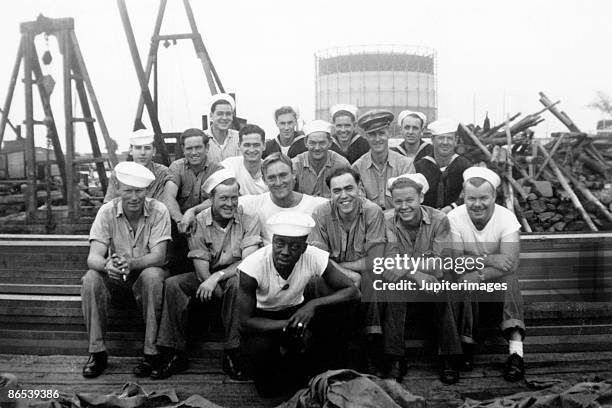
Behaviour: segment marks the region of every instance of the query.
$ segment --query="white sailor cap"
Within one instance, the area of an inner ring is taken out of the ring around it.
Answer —
[[[315,224],[315,222],[310,215],[294,210],[292,211],[284,211],[273,214],[268,220],[267,224],[272,234],[293,237],[308,236]]]
[[[409,179],[422,186],[422,194],[426,194],[429,189],[429,184],[426,178],[423,174],[419,173],[407,173],[409,174],[404,174],[396,177],[390,178],[387,183],[387,189],[391,189],[391,187],[395,181],[400,179],[405,178]]]
[[[358,108],[354,105],[350,104],[335,104],[337,105],[333,105],[330,109],[330,116],[333,120],[335,115],[340,112],[345,112],[351,115],[352,115],[354,121],[357,117]]]
[[[459,122],[449,119],[440,119],[428,124],[428,128],[431,132],[433,136],[452,133],[456,133],[458,126]]]
[[[314,120],[304,125],[303,130],[305,137],[312,133],[319,132],[323,132],[327,133],[331,135],[333,132],[333,125],[327,121],[321,120]]]
[[[234,98],[230,95],[225,93],[217,93],[219,94],[212,95],[209,101],[209,108],[212,109],[212,107],[216,102],[220,101],[224,101],[231,105],[233,111],[235,111],[235,102]]]
[[[397,122],[400,127],[402,127],[402,123],[405,118],[409,116],[414,116],[418,118],[422,121],[422,127],[426,126],[427,120],[427,119],[426,115],[420,112],[408,110],[403,110],[405,111],[400,112],[397,119]]]
[[[208,194],[210,194],[214,188],[225,181],[229,179],[236,178],[235,173],[229,169],[224,168],[217,171],[210,175],[202,185],[202,189]]]
[[[155,180],[155,176],[149,169],[142,165],[134,162],[129,162],[121,162],[116,165],[114,169],[114,173],[117,180],[124,184],[138,188],[146,188]]]
[[[149,131],[145,129],[140,129],[133,132],[131,136],[129,137],[129,141],[130,145],[134,146],[138,146],[152,144],[154,143],[154,135]]]
[[[463,173],[463,178],[465,183],[472,178],[481,178],[485,180],[491,184],[495,190],[501,184],[501,180],[497,173],[485,167],[474,166],[466,169]]]

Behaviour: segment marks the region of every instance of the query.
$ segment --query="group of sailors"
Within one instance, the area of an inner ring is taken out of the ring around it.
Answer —
[[[390,110],[374,110],[358,115],[357,107],[342,103],[331,108],[332,123],[315,119],[296,132],[297,114],[290,106],[281,107],[273,113],[280,133],[267,142],[262,127],[248,123],[238,131],[231,129],[236,105],[230,95],[218,94],[210,101],[210,130],[185,129],[179,140],[184,156],[165,167],[152,161],[155,151],[152,136],[141,129],[129,139],[133,160],[116,165],[105,199],[91,228],[88,270],[82,281],[83,312],[89,337],[90,358],[83,369],[84,377],[98,377],[108,365],[104,340],[111,302],[135,300],[145,322],[144,357],[134,369],[135,376],[163,379],[188,369],[187,345],[190,302],[220,303],[224,334],[223,370],[235,380],[253,379],[261,395],[275,395],[304,385],[308,378],[327,369],[347,367],[348,343],[360,336],[365,357],[361,370],[400,381],[406,373],[405,333],[413,330],[406,317],[415,311],[424,312],[435,327],[441,382],[457,383],[460,370],[470,370],[480,315],[493,312],[510,349],[503,376],[512,382],[524,377],[522,341],[525,335],[522,301],[517,279],[519,260],[519,224],[512,212],[494,203],[501,178],[485,167],[477,167],[455,152],[457,122],[438,120],[428,124],[425,114],[405,110],[396,118],[405,140],[396,148],[389,148],[390,124],[396,119]],[[373,281],[380,278],[389,284],[408,280],[424,288],[435,282],[503,283],[505,289],[488,300],[476,291],[376,291]],[[461,270],[426,264],[415,269],[388,266],[379,277],[373,271],[373,260],[399,257],[481,259],[480,266]],[[421,137],[429,131],[431,142]]]

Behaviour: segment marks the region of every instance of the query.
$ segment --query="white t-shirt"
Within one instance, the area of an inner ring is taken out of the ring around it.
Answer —
[[[273,311],[282,310],[292,306],[298,305],[304,301],[304,289],[312,277],[322,275],[327,267],[329,255],[327,252],[313,246],[308,245],[306,250],[299,259],[287,280],[283,279],[277,271],[273,262],[273,249],[271,244],[256,251],[241,262],[238,269],[256,280],[257,284],[256,296],[258,309]]]
[[[240,195],[260,194],[268,191],[268,188],[264,182],[262,176],[256,179],[251,176],[251,175],[244,165],[243,158],[241,155],[236,157],[228,157],[219,164],[225,168],[233,171],[240,186]]]
[[[272,200],[269,192],[258,195],[248,195],[239,197],[239,202],[242,206],[245,214],[257,216],[261,222],[262,230],[262,236],[264,245],[270,245],[272,238],[272,234],[267,224],[267,220],[274,214],[285,211],[296,211],[307,214],[312,216],[314,210],[319,206],[329,201],[322,197],[314,197],[303,193],[300,203],[294,207],[286,208],[277,206]]]
[[[465,203],[451,211],[447,214],[450,224],[453,242],[463,246],[465,254],[481,256],[500,253],[500,242],[502,238],[508,235],[519,231],[521,226],[516,217],[511,211],[502,206],[495,204],[495,208],[491,218],[482,230],[477,230],[470,218]]]

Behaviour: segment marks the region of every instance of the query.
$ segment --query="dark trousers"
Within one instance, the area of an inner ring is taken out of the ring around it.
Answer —
[[[396,357],[403,357],[405,353],[405,344],[404,335],[406,331],[406,318],[408,312],[425,311],[435,330],[438,354],[442,356],[462,354],[461,342],[451,301],[447,293],[432,294],[425,292],[411,292],[407,295],[411,297],[408,302],[393,301],[385,304],[383,318],[383,341],[385,354]]]
[[[169,268],[173,276],[174,275],[178,275],[194,271],[193,261],[188,258],[189,247],[186,235],[179,233],[177,225],[174,220],[171,220],[171,232],[172,242],[170,242],[168,248]]]
[[[345,366],[351,322],[357,304],[345,304],[319,308],[302,338],[296,338],[289,333],[278,331],[258,333],[242,333],[242,344],[245,354],[248,358],[251,372],[258,392],[263,396],[273,396],[292,392],[306,385],[308,378],[326,370],[340,368]],[[298,305],[279,311],[256,310],[256,316],[276,320],[289,319],[302,305]],[[308,286],[320,286],[315,283]]]
[[[492,282],[506,283],[507,287],[505,291],[491,293],[475,292],[467,292],[463,294],[463,299],[454,306],[457,308],[456,314],[457,324],[461,341],[466,343],[475,344],[477,336],[477,330],[483,315],[494,315],[496,321],[499,322],[502,334],[508,341],[510,329],[518,329],[524,339],[525,335],[524,312],[522,297],[519,286],[517,274],[513,274],[503,276],[496,280],[487,281],[487,283]]]
[[[169,347],[182,351],[186,349],[187,327],[189,318],[188,313],[190,299],[194,297],[200,284],[194,271],[175,276],[166,280],[164,291],[164,301],[156,344],[160,346]],[[224,349],[238,348],[240,344],[239,326],[237,308],[237,300],[239,285],[238,275],[235,275],[219,283],[223,293],[221,311],[221,315],[225,333]]]

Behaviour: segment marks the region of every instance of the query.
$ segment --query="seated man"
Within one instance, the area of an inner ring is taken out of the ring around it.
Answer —
[[[276,124],[279,130],[279,133],[276,138],[267,141],[265,147],[263,154],[264,159],[268,156],[274,153],[280,153],[291,158],[306,151],[305,140],[303,132],[295,130],[298,123],[298,113],[290,106],[283,106],[275,110],[274,116]]]
[[[422,158],[426,156],[433,156],[433,147],[431,143],[422,139],[423,133],[427,123],[427,118],[425,114],[416,111],[404,110],[398,114],[397,123],[405,140],[399,146],[390,149],[401,154],[412,160],[415,163]]]
[[[344,365],[343,361],[331,362],[344,355],[347,345],[347,323],[350,319],[349,302],[359,300],[359,290],[328,259],[329,253],[306,244],[307,237],[315,222],[308,214],[288,211],[274,215],[268,220],[273,236],[272,244],[260,249],[242,262],[238,267],[240,274],[240,289],[239,304],[242,340],[245,351],[252,364],[252,372],[258,392],[264,397],[291,392],[306,384],[307,377],[330,368],[338,368]],[[329,295],[305,301],[304,290],[309,282],[316,277],[321,277],[329,288]]]
[[[306,146],[308,151],[297,155],[292,159],[296,182],[297,190],[302,193],[314,196],[329,198],[330,194],[329,187],[326,183],[326,177],[338,168],[349,166],[349,162],[342,156],[335,152],[330,150],[332,143],[331,135],[333,126],[328,122],[320,120],[315,120],[305,125],[304,130],[306,138]]]
[[[380,207],[365,198],[359,196],[360,175],[348,166],[336,170],[329,174],[326,180],[331,192],[331,201],[319,206],[313,213],[315,225],[308,239],[308,243],[330,253],[330,259],[336,263],[339,270],[349,277],[361,289],[363,302],[361,306],[359,328],[364,330],[366,345],[367,369],[372,375],[378,373],[382,329],[377,301],[372,285],[371,272],[372,268],[371,259],[383,257],[386,242],[384,216]]]
[[[331,149],[343,156],[352,164],[364,154],[368,152],[370,148],[368,142],[356,131],[357,125],[356,126],[358,107],[348,104],[338,104],[330,107],[330,116],[335,128],[335,133],[333,136],[333,145]]]
[[[108,317],[109,300],[120,300],[133,297],[142,311],[145,323],[144,358],[133,371],[136,376],[149,376],[155,363],[158,352],[155,342],[161,310],[164,279],[169,275],[166,265],[167,244],[171,239],[170,215],[167,208],[159,201],[145,197],[147,188],[156,178],[145,166],[132,162],[121,162],[114,167],[116,187],[120,196],[105,204],[99,210],[90,230],[90,249],[87,261],[89,269],[83,278],[81,292],[83,313],[88,334],[90,358],[83,370],[83,377],[93,378],[102,374],[107,365],[107,356],[104,340]]]
[[[153,198],[157,200],[163,201],[165,184],[170,179],[170,172],[167,166],[153,162],[153,158],[156,154],[156,150],[154,144],[154,136],[146,130],[142,129],[133,133],[129,139],[130,145],[129,152],[132,157],[134,162],[142,165],[148,168],[154,174],[155,179],[146,189],[146,197]],[[115,187],[114,176],[111,176],[111,180],[109,183],[106,194],[104,198],[104,204],[115,198],[119,197],[119,193]]]
[[[436,283],[446,274],[441,264],[423,262],[428,258],[450,256],[450,228],[447,217],[440,211],[421,204],[429,187],[426,179],[421,173],[404,175],[389,180],[389,188],[391,192],[394,209],[385,213],[387,242],[386,258],[394,258],[398,255],[421,260],[422,264],[417,270],[404,270],[390,269],[382,274],[384,278],[392,282],[404,279],[412,280],[421,288],[424,282]],[[404,337],[407,312],[426,310],[427,317],[432,319],[436,334],[437,349],[441,359],[440,380],[448,384],[456,383],[459,377],[457,369],[458,357],[462,352],[461,345],[448,293],[434,293],[427,291],[412,290],[398,294],[388,293],[383,322],[384,351],[390,361],[390,368],[388,376],[401,382],[402,378],[405,373],[405,342]]]
[[[212,206],[196,216],[196,228],[189,238],[189,256],[193,261],[195,271],[175,276],[166,280],[162,315],[156,345],[169,349],[165,353],[165,362],[152,372],[151,378],[162,379],[184,370],[188,367],[185,351],[189,300],[194,297],[203,302],[209,302],[215,298],[222,298],[222,319],[225,330],[225,355],[223,361],[223,369],[231,378],[240,380],[245,378],[240,365],[238,349],[240,345],[237,316],[235,307],[238,289],[238,279],[236,268],[239,262],[258,249],[261,243],[260,224],[257,217],[245,215],[238,204],[239,186],[232,172],[226,168],[212,174],[202,186],[211,197]]]
[[[518,269],[520,257],[520,223],[511,211],[495,203],[497,187],[501,184],[499,176],[490,169],[472,166],[463,172],[463,180],[464,204],[448,213],[452,236],[454,256],[479,257],[483,267],[459,276],[457,280],[472,283],[494,282],[499,283],[506,289],[494,296],[487,297],[484,292],[468,292],[458,315],[461,319],[458,323],[459,333],[464,346],[465,360],[464,369],[471,369],[475,330],[478,326],[479,305],[478,300],[496,301],[497,306],[503,307],[499,314],[500,326],[504,338],[509,341],[509,355],[504,372],[504,378],[509,381],[517,381],[524,377],[523,348],[523,340],[525,336],[525,329],[522,298],[518,283]],[[487,309],[491,311],[496,303],[487,303]]]
[[[262,155],[265,142],[265,133],[263,129],[256,125],[252,124],[247,124],[239,130],[239,147],[241,156],[231,157],[225,159],[219,164],[222,166],[233,171],[240,186],[240,195],[259,194],[269,191],[263,179],[261,167],[262,167]]]

